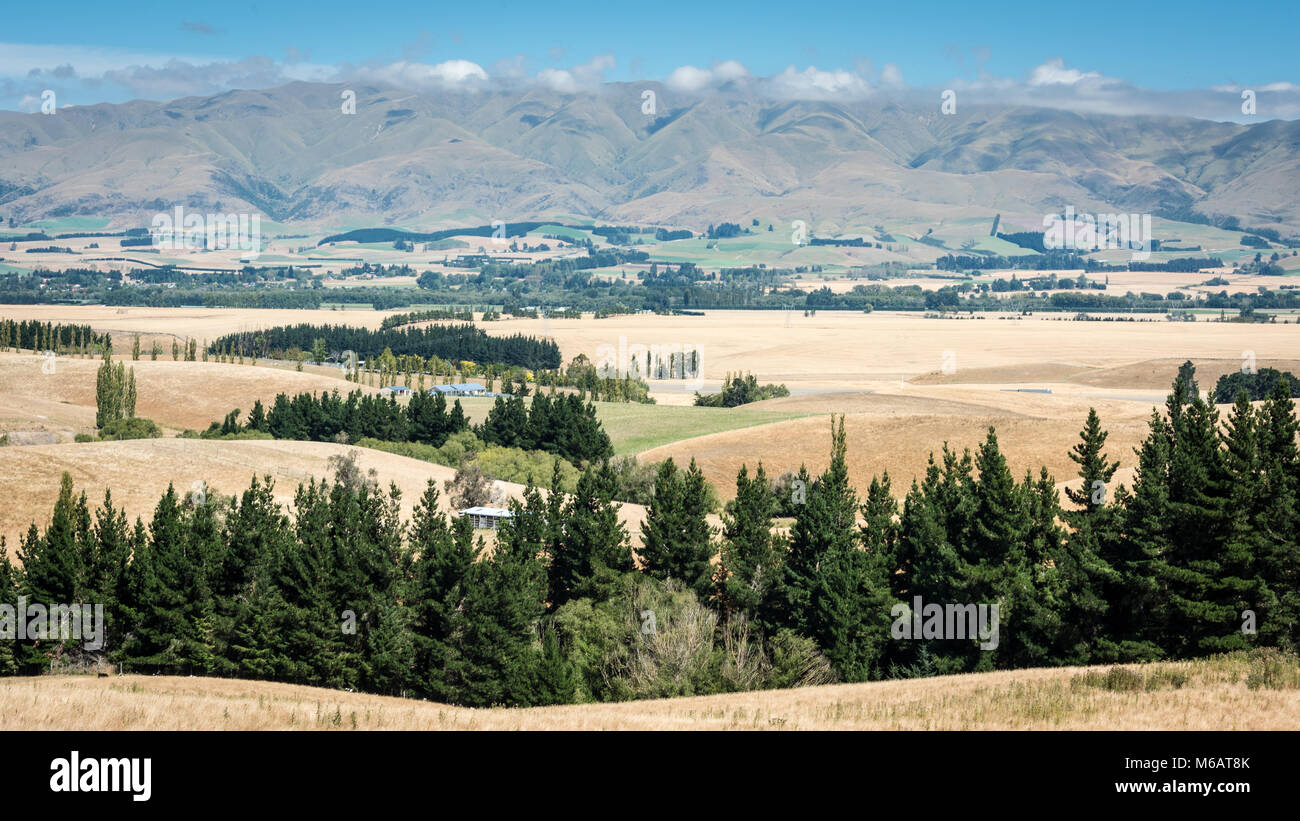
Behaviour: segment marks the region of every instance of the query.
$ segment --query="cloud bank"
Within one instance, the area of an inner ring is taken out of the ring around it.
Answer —
[[[286,48],[286,60],[257,56],[219,62],[178,54],[144,54],[112,49],[0,44],[0,108],[35,111],[46,88],[55,91],[61,104],[142,99],[163,100],[242,89],[268,88],[294,81],[383,83],[419,92],[474,92],[536,88],[564,94],[599,93],[620,63],[609,53],[570,66],[550,65],[535,70],[530,59],[520,54],[485,66],[462,58],[429,63],[413,58],[357,65],[313,63],[296,49]],[[1255,85],[1229,84],[1204,89],[1162,90],[1144,88],[1087,67],[1068,66],[1062,58],[1049,59],[1019,77],[996,77],[978,69],[975,79],[957,77],[943,87],[909,86],[900,65],[885,62],[877,72],[868,58],[859,58],[852,68],[789,65],[771,76],[757,76],[736,60],[717,61],[707,66],[681,65],[657,80],[671,93],[685,96],[718,94],[739,90],[776,100],[820,100],[850,102],[877,98],[938,109],[944,91],[953,91],[957,105],[1015,105],[1038,106],[1098,114],[1190,116],[1213,120],[1242,122],[1300,118],[1300,85],[1275,79]],[[562,58],[563,52],[550,54],[552,62]]]

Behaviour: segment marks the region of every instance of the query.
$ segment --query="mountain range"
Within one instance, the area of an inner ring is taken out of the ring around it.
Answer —
[[[277,222],[332,228],[390,225],[423,230],[557,217],[702,229],[708,222],[806,219],[820,235],[901,219],[921,223],[1003,216],[1032,225],[1070,205],[1080,212],[1138,212],[1277,229],[1285,235],[1300,232],[1300,121],[1277,120],[1245,125],[1178,117],[1100,115],[1031,107],[959,106],[954,114],[941,114],[939,103],[877,99],[842,102],[773,100],[735,88],[693,97],[654,83],[609,84],[594,92],[567,95],[544,89],[418,93],[392,87],[294,83],[270,89],[227,92],[213,96],[61,108],[52,114],[0,112],[0,215],[24,222],[59,216],[107,217],[119,228],[147,225],[152,214],[179,206],[206,211],[255,211]],[[355,94],[355,113],[344,112]]]

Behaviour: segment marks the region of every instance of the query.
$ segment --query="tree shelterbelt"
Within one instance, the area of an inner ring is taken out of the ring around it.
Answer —
[[[545,394],[540,392],[533,394],[531,403],[526,406],[520,396],[498,397],[483,423],[475,432],[486,444],[550,452],[574,463],[607,459],[613,456],[613,446],[596,415],[595,406],[573,394]]]
[[[455,400],[449,410],[445,396],[441,394],[413,393],[408,404],[403,406],[392,396],[368,395],[358,389],[341,396],[336,392],[301,393],[291,397],[282,393],[277,395],[269,412],[258,399],[243,423],[239,422],[240,409],[233,410],[222,423],[213,422],[209,434],[235,434],[247,431],[267,432],[277,439],[317,441],[335,441],[339,434],[346,434],[349,441],[370,438],[401,442],[412,441],[440,447],[452,434],[469,429],[469,424],[459,400]]]
[[[608,461],[586,465],[572,493],[561,492],[558,467],[547,491],[528,486],[488,549],[464,518],[448,519],[432,481],[404,522],[397,488],[347,481],[302,484],[288,509],[276,502],[270,479],[256,480],[237,498],[164,493],[148,520],[130,523],[109,492],[94,512],[65,475],[48,527],[28,529],[13,564],[0,541],[0,602],[100,603],[107,619],[104,648],[88,649],[73,640],[28,638],[0,643],[0,675],[112,660],[129,671],[236,676],[417,696],[466,705],[526,705],[672,695],[1008,668],[1192,657],[1263,646],[1295,652],[1300,642],[1300,421],[1284,380],[1257,406],[1241,393],[1225,419],[1192,388],[1194,373],[1185,368],[1138,449],[1132,486],[1110,487],[1122,458],[1110,458],[1101,419],[1091,411],[1070,456],[1080,469],[1063,506],[1046,470],[1014,477],[992,428],[974,453],[942,449],[898,501],[889,475],[873,477],[861,499],[849,480],[844,419],[832,420],[830,465],[819,476],[801,468],[793,487],[796,514],[788,529],[774,526],[778,500],[764,467],[741,468],[719,532],[709,524],[708,487],[698,466],[661,465],[636,551],[614,501],[615,475]],[[917,598],[926,604],[998,607],[997,637],[895,634],[899,618],[911,623]]]
[[[320,339],[327,350],[336,352],[351,351],[363,358],[379,357],[385,350],[394,355],[417,355],[425,358],[436,357],[443,360],[495,363],[532,369],[555,369],[561,366],[560,350],[554,341],[521,335],[491,336],[482,329],[466,323],[413,327],[409,326],[374,330],[343,325],[320,325],[302,324],[234,334],[218,338],[209,345],[209,353],[245,356],[282,356],[293,348],[310,352]]]
[[[393,442],[417,442],[439,447],[453,434],[472,429],[458,398],[449,409],[444,395],[416,391],[404,407],[394,396],[369,395],[357,389],[342,397],[336,392],[319,394],[301,393],[292,397],[279,393],[268,412],[258,399],[242,424],[239,420],[240,409],[233,410],[222,423],[214,421],[205,435],[225,435],[253,431],[268,433],[276,439],[335,441],[343,433],[353,442],[366,437]],[[483,423],[472,430],[486,444],[548,452],[578,465],[613,457],[613,446],[596,415],[595,406],[573,394],[547,394],[538,392],[527,405],[520,396],[498,397]]]

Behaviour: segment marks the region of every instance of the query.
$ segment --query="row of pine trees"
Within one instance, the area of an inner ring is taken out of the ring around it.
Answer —
[[[799,473],[802,503],[788,529],[773,526],[778,500],[762,465],[741,469],[719,533],[709,523],[708,485],[697,466],[661,464],[636,555],[613,498],[616,478],[608,463],[588,466],[571,494],[528,488],[488,550],[463,519],[448,520],[432,482],[404,523],[397,492],[344,481],[299,486],[291,512],[275,503],[269,481],[255,481],[238,499],[182,498],[169,488],[149,522],[131,525],[109,495],[93,514],[66,478],[49,529],[31,528],[19,549],[20,567],[0,559],[0,600],[104,603],[110,625],[105,654],[129,671],[241,676],[417,696],[469,705],[558,703],[1026,667],[1194,657],[1261,645],[1295,651],[1300,641],[1300,423],[1284,384],[1256,408],[1242,395],[1225,420],[1201,397],[1188,364],[1137,452],[1133,487],[1112,486],[1120,460],[1106,452],[1103,422],[1091,412],[1072,453],[1082,483],[1062,502],[1046,469],[1015,478],[992,430],[973,454],[944,448],[898,502],[888,475],[873,478],[861,499],[849,480],[843,418],[832,424],[831,461],[823,474]],[[998,646],[982,650],[977,639],[896,639],[891,632],[897,606],[910,607],[916,595],[931,603],[999,605]],[[85,656],[74,642],[0,644],[0,670],[29,673]]]

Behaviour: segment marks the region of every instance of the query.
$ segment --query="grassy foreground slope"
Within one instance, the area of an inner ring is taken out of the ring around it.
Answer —
[[[552,730],[769,729],[1094,729],[1241,730],[1300,729],[1300,671],[1294,659],[1266,653],[1236,654],[1193,661],[1114,667],[1036,669],[633,702],[519,709],[468,709],[426,702],[275,683],[191,677],[109,676],[53,676],[0,679],[0,730],[43,729],[225,729]]]

